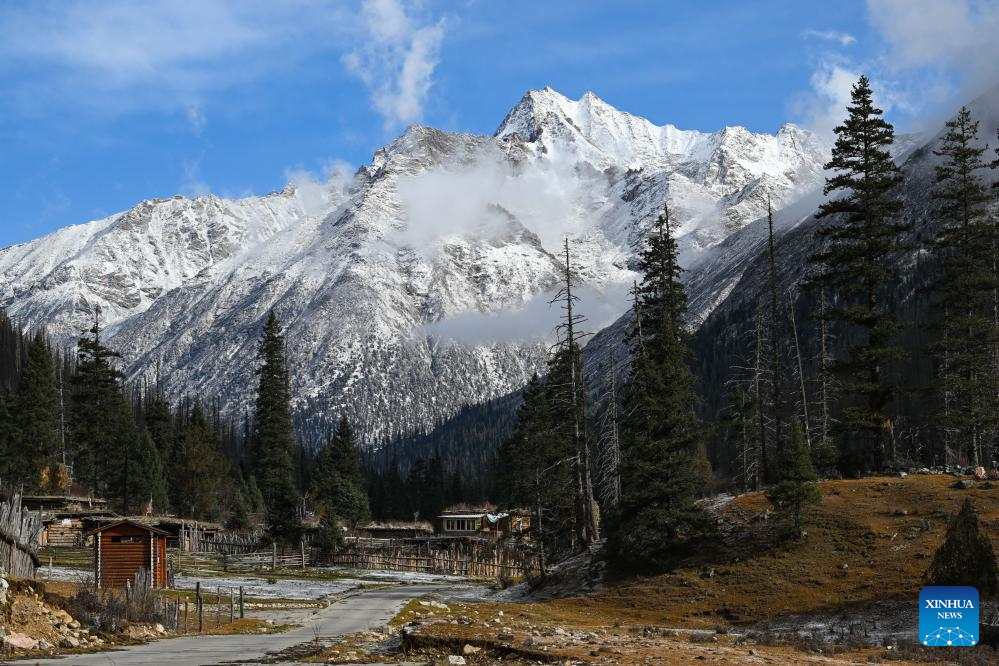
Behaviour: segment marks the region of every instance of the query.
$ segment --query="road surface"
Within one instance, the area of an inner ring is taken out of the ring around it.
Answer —
[[[221,664],[255,664],[269,653],[276,653],[302,643],[313,641],[318,633],[321,638],[331,638],[383,626],[411,599],[426,593],[442,590],[441,586],[427,585],[408,585],[398,587],[368,590],[334,604],[298,622],[304,626],[283,633],[266,635],[258,634],[183,637],[162,640],[100,653],[16,662],[20,664],[40,664],[56,666],[156,666],[161,664],[171,666],[203,666]]]

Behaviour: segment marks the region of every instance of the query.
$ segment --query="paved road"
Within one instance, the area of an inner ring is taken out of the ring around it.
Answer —
[[[413,598],[429,592],[442,590],[441,586],[425,585],[409,585],[392,588],[368,590],[339,602],[302,621],[303,627],[279,634],[188,637],[169,639],[97,654],[77,655],[34,661],[27,660],[16,663],[62,666],[156,666],[161,664],[169,666],[203,666],[221,664],[253,664],[270,652],[279,652],[296,645],[314,640],[317,630],[321,637],[328,638],[359,632],[372,627],[380,627],[397,614],[403,605]]]

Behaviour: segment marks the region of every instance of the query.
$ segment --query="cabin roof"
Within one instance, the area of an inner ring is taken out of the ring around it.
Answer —
[[[94,534],[124,525],[130,525],[163,536],[169,536],[169,534],[162,530],[143,523],[128,519],[122,519],[97,528],[92,531]]]
[[[492,514],[487,512],[467,513],[452,513],[446,512],[439,515],[439,518],[447,518],[451,519],[455,518],[460,519],[471,519],[484,518],[488,520],[489,522],[494,523],[503,518],[508,517],[509,514],[505,513]]]

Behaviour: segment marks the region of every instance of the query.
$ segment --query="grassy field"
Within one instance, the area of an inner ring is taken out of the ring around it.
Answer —
[[[777,540],[773,515],[764,521],[761,514],[771,507],[761,492],[735,497],[718,510],[723,518],[718,534],[700,543],[668,574],[610,579],[604,589],[592,594],[527,604],[497,603],[461,604],[442,614],[442,621],[419,627],[413,637],[432,646],[458,648],[465,643],[491,649],[532,640],[541,645],[558,627],[570,633],[589,632],[591,637],[575,640],[553,639],[552,647],[542,647],[545,657],[608,657],[635,664],[650,656],[662,663],[690,663],[695,656],[719,663],[852,663],[890,660],[897,664],[939,659],[915,645],[903,645],[904,655],[881,647],[762,644],[753,637],[748,644],[737,636],[755,623],[780,617],[826,611],[838,614],[890,600],[915,608],[926,571],[950,521],[967,497],[979,513],[981,527],[999,553],[999,488],[953,489],[954,477],[939,475],[914,475],[907,478],[885,477],[821,482],[822,503],[809,511],[805,540]],[[991,663],[997,655],[986,646],[962,651],[960,663]],[[397,620],[419,620],[426,609],[411,603]],[[466,616],[469,621],[452,624],[447,617]]]
[[[904,479],[889,477],[821,482],[822,503],[810,512],[806,539],[774,544],[769,523],[751,520],[770,506],[762,493],[751,493],[737,497],[722,510],[733,533],[727,539],[712,539],[688,557],[669,575],[613,581],[607,590],[590,596],[553,602],[547,611],[565,614],[579,622],[615,620],[621,622],[710,627],[720,624],[739,625],[787,614],[895,599],[916,600],[926,571],[951,519],[968,497],[978,512],[983,532],[990,535],[999,553],[999,489],[951,489],[954,478],[941,475],[914,475]]]
[[[92,549],[88,548],[78,549],[44,547],[39,549],[39,557],[43,567],[48,566],[51,561],[54,566],[66,567],[84,569],[92,569],[94,565],[94,554]]]

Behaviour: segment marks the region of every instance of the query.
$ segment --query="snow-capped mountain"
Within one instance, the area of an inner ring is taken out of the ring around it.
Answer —
[[[462,406],[517,390],[543,362],[547,343],[536,334],[553,326],[558,312],[537,307],[559,282],[561,238],[570,237],[578,280],[591,288],[589,306],[619,313],[628,307],[619,287],[630,283],[629,261],[665,201],[670,203],[687,260],[692,261],[765,212],[768,198],[780,209],[817,184],[827,152],[821,140],[790,124],[769,136],[733,126],[713,133],[679,130],[621,112],[589,93],[576,102],[548,89],[527,93],[490,138],[412,126],[351,176],[289,186],[271,195],[231,200],[212,196],[149,200],[122,214],[62,230],[34,242],[0,250],[0,304],[29,326],[45,325],[60,339],[71,340],[90,325],[98,305],[109,343],[123,354],[130,378],[142,377],[158,365],[172,395],[221,396],[232,411],[251,405],[256,341],[264,318],[272,308],[287,326],[295,400],[305,422],[317,425],[344,412],[360,425],[369,442],[392,433],[430,427]],[[524,329],[499,333],[510,320]]]

